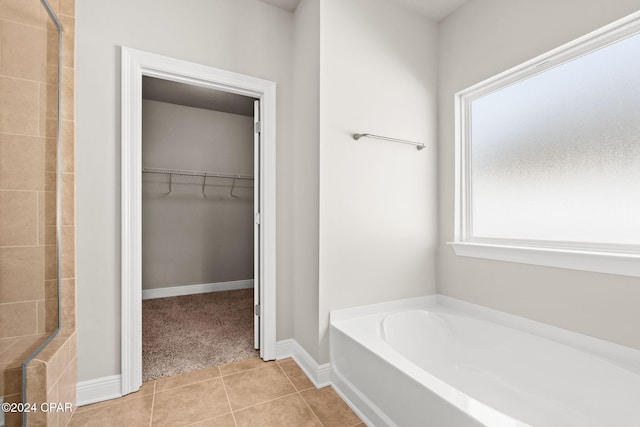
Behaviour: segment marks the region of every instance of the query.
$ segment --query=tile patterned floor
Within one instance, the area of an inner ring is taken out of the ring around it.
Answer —
[[[146,382],[139,391],[121,398],[78,408],[72,418],[69,426],[86,427],[136,426],[155,427],[167,426],[220,427],[270,426],[277,427],[289,426],[296,427],[312,426],[323,427],[361,427],[365,426],[330,386],[317,390],[292,358],[266,363],[257,357],[236,362]]]

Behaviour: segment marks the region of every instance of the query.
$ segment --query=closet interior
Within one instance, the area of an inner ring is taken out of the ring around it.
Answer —
[[[254,171],[254,98],[211,89],[144,76],[142,90],[142,267],[143,381],[257,356],[254,344],[254,189],[258,184]]]

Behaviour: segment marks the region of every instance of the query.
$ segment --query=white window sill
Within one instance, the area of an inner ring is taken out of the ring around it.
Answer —
[[[585,271],[640,277],[640,254],[573,250],[552,248],[501,245],[481,243],[459,242],[449,242],[457,256],[471,257],[553,267]]]

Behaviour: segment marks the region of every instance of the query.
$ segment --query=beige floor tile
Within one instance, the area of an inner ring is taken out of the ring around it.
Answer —
[[[238,427],[253,427],[257,426],[270,427],[276,427],[289,426],[296,427],[315,426],[322,427],[298,393],[275,400],[271,401],[239,411],[234,413]]]
[[[266,366],[276,362],[266,362],[261,359],[257,357],[255,358],[251,358],[229,363],[227,364],[220,365],[220,369],[222,376],[230,375],[234,374],[248,370]]]
[[[233,415],[230,413],[225,415],[193,424],[192,424],[187,427],[236,427],[236,424]]]
[[[156,427],[167,426],[172,427],[185,426],[231,412],[224,390],[221,378],[197,383],[156,393],[153,409],[153,417],[152,426]]]
[[[357,416],[331,387],[328,386],[321,389],[312,389],[302,392],[301,395],[306,401],[325,427],[338,427],[353,426],[361,421]]]
[[[220,369],[216,366],[210,368],[202,369],[181,374],[174,375],[156,380],[156,392],[166,390],[212,379],[220,377]]]
[[[295,392],[295,389],[280,368],[275,363],[261,368],[247,371],[224,377],[223,378],[227,393],[233,410],[241,409],[281,397]]]
[[[306,390],[315,386],[306,375],[293,359],[286,359],[277,362],[282,369],[289,378],[298,391]]]
[[[148,427],[150,424],[151,410],[153,399],[153,395],[149,394],[138,398],[127,400],[116,400],[112,404],[86,409],[80,408],[74,413],[68,426],[71,427],[111,427],[116,426],[139,427]]]

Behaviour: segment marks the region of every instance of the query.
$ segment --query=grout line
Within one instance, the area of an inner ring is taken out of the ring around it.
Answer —
[[[44,31],[46,32],[51,31],[58,31],[56,30],[49,30],[48,26],[49,20],[50,19],[48,15],[46,15],[45,24],[44,26],[39,26],[19,21],[14,20],[9,18],[0,18],[0,20],[11,23],[17,24]],[[60,15],[57,13],[56,11],[56,15]],[[41,19],[43,18],[39,18],[37,19]]]
[[[318,416],[315,412],[310,406],[308,402],[304,398],[299,391],[298,394],[305,404],[309,409],[315,418],[320,424],[321,426],[325,426],[324,425],[321,421]]]
[[[280,365],[281,364],[277,363],[278,366],[282,372],[294,389],[295,390],[298,392],[300,392],[300,391],[295,385],[291,379]]]
[[[244,370],[225,375],[222,375],[222,369],[220,369],[221,377],[227,377],[247,372],[253,371],[264,368],[268,366],[271,366],[274,362],[268,361],[270,362],[265,362],[263,366],[259,366],[257,367]],[[224,365],[218,365],[219,367]],[[230,363],[234,363],[236,362],[232,362]],[[247,360],[249,359],[244,359]]]
[[[158,393],[162,393],[168,391],[174,390],[188,386],[209,381],[216,379],[221,378],[221,374],[216,377],[211,377],[206,379],[198,380],[189,383],[167,388],[161,390],[157,390]],[[193,372],[197,371],[190,371],[178,374],[176,374],[166,377],[159,378],[152,381],[156,382],[164,378],[169,378],[180,375],[187,374]],[[218,367],[219,366],[214,366],[207,368],[201,368],[204,369],[210,369],[214,367]],[[156,387],[154,384],[154,393]],[[219,367],[218,369],[219,372]]]
[[[226,385],[222,376],[220,376],[220,379],[222,383],[224,392],[229,406],[234,423],[235,426],[238,427],[238,426],[234,411],[232,406],[230,400],[226,387]]]
[[[153,423],[153,414],[155,402],[156,389],[157,383],[155,380],[153,386],[152,398],[151,409],[150,414],[149,427],[151,427]]]
[[[297,392],[298,395],[309,409],[314,417],[320,424],[322,426],[324,426],[318,416],[315,412],[310,406],[306,399],[302,396],[301,391],[295,385],[291,379],[280,365],[278,362],[278,365],[284,374]],[[296,365],[297,365],[299,369],[299,366],[296,361]]]
[[[257,403],[256,404],[241,408],[234,411],[232,412],[239,412],[259,406],[278,400],[295,395],[300,393],[296,391],[271,399]]]

